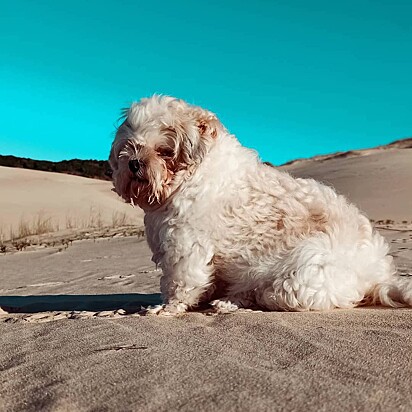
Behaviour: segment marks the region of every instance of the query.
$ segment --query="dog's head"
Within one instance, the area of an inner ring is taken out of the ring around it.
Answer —
[[[223,128],[214,114],[199,107],[189,105],[181,100],[165,96],[153,96],[131,105],[124,113],[125,119],[118,129],[112,146],[109,160],[113,174],[113,180],[115,191],[129,203],[134,203],[146,210],[153,209],[164,203],[169,197],[200,163]]]

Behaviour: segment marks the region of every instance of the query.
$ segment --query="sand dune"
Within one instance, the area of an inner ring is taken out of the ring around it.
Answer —
[[[44,225],[55,231],[65,230],[69,228],[80,228],[108,226],[124,221],[129,224],[142,225],[142,213],[138,209],[134,210],[128,205],[122,202],[115,193],[111,192],[112,186],[111,182],[104,181],[57,173],[46,172],[15,168],[0,167],[0,230],[3,234],[3,239],[8,240],[12,231],[17,235],[21,224],[28,226]]]
[[[322,181],[334,187],[339,192],[344,194],[371,218],[375,220],[393,220],[397,222],[412,221],[412,149],[404,149],[390,148],[392,149],[363,151],[361,155],[336,156],[325,160],[321,159],[311,159],[290,164],[280,168],[298,177],[311,178]]]
[[[271,313],[240,311],[233,314],[190,313],[178,318],[140,316],[140,307],[160,302],[159,285],[160,272],[154,265],[144,238],[116,238],[76,241],[66,248],[47,247],[24,252],[0,254],[0,410],[9,411],[249,411],[412,410],[412,335],[411,310],[372,308],[314,313]],[[313,176],[334,185],[339,191],[348,195],[373,219],[389,221],[378,225],[390,243],[400,274],[406,275],[412,272],[411,149],[394,149],[355,156],[298,162],[284,168],[299,176]],[[0,167],[1,208],[9,210],[8,221],[31,209],[23,202],[34,192],[33,204],[40,205],[51,198],[49,213],[65,215],[60,208],[84,196],[107,206],[108,213],[124,205],[110,193],[109,183],[67,176],[43,176],[31,171],[5,172]],[[5,191],[2,183],[7,174],[17,203],[14,209],[10,198],[3,205]],[[64,186],[72,195],[64,198]]]

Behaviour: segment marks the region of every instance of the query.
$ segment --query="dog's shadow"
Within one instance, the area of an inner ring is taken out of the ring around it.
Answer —
[[[10,313],[32,313],[52,311],[89,311],[93,312],[112,311],[123,309],[129,313],[137,312],[146,307],[153,305],[161,304],[161,296],[159,293],[145,294],[133,293],[135,294],[114,294],[92,295],[41,295],[19,296],[0,296],[0,308]]]

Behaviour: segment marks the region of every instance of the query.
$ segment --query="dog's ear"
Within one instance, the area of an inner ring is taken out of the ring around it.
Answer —
[[[167,127],[169,134],[172,130],[175,140],[175,146],[178,150],[179,154],[179,164],[187,166],[195,164],[199,164],[218,135],[219,127],[222,127],[219,121],[215,115],[207,111],[197,107],[191,107],[189,110],[187,109],[174,114],[174,118],[173,127]]]
[[[190,144],[189,153],[188,151],[189,156],[194,163],[200,163],[203,158],[208,151],[210,147],[217,138],[221,124],[214,114],[200,108],[194,108],[191,113],[190,116],[192,120],[190,122],[191,126],[187,132],[187,139]]]
[[[216,116],[212,113],[202,110],[198,115],[196,120],[199,134],[202,139],[206,139],[213,140],[217,138],[218,132],[219,127],[221,126],[219,121]]]

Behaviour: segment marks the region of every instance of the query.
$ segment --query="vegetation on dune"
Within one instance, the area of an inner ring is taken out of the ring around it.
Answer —
[[[58,162],[54,162],[42,160],[36,160],[28,158],[24,158],[8,155],[0,155],[0,166],[13,167],[44,171],[69,174],[73,175],[104,180],[110,180],[111,176],[110,167],[108,162],[103,160],[83,160],[79,159],[65,160]]]
[[[23,250],[30,246],[38,245],[53,246],[61,244],[66,246],[74,240],[104,237],[111,237],[119,235],[126,236],[136,235],[140,237],[144,235],[144,230],[134,220],[129,218],[126,213],[122,212],[114,211],[111,216],[104,219],[100,209],[91,206],[89,216],[81,218],[70,215],[66,215],[65,224],[49,215],[43,211],[38,212],[29,219],[22,217],[16,227],[0,225],[0,253],[4,253],[15,250]]]

